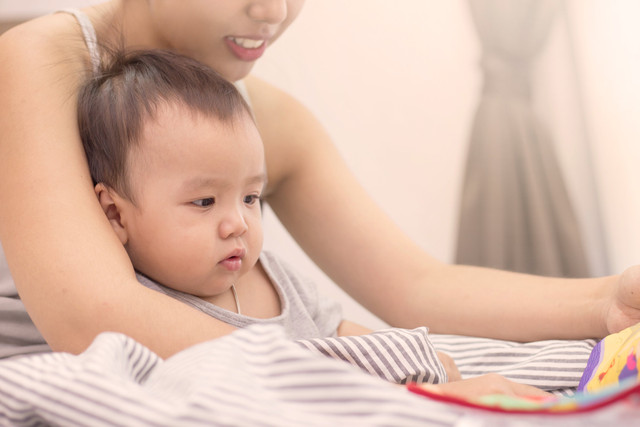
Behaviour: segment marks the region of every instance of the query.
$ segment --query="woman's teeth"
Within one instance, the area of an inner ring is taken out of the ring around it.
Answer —
[[[236,44],[244,48],[249,49],[253,49],[261,47],[264,43],[264,40],[257,40],[242,38],[231,37],[231,40]]]

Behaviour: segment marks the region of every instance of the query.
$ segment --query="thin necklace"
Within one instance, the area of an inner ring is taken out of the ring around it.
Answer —
[[[237,312],[240,316],[241,312],[240,305],[237,293],[235,288],[235,284],[232,284],[231,286],[231,290],[234,298],[237,311]]]

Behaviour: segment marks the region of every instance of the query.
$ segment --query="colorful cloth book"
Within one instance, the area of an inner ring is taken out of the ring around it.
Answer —
[[[464,399],[440,393],[436,388],[413,383],[408,385],[408,389],[412,392],[438,401],[457,404],[462,406],[494,412],[525,414],[572,414],[589,412],[618,403],[627,402],[626,409],[632,409],[640,414],[640,379],[638,367],[640,348],[640,323],[618,333],[609,335],[600,341],[593,349],[575,395],[571,396],[528,397],[501,395],[488,395],[473,399]]]

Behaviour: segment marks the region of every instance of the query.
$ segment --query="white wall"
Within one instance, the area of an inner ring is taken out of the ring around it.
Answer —
[[[477,66],[480,53],[465,0],[308,0],[298,20],[257,65],[254,73],[296,96],[318,116],[353,170],[377,202],[417,243],[442,261],[451,261],[454,251],[458,202],[467,136],[481,84]],[[561,19],[539,64],[537,103],[540,114],[549,124],[558,144],[558,151],[580,214],[592,257],[600,257],[605,249],[609,251],[612,273],[640,260],[640,192],[634,189],[640,180],[639,112],[640,92],[640,32],[635,22],[640,6],[635,0],[567,0],[568,21]],[[266,215],[266,244],[296,263],[331,295],[340,295],[340,291],[302,254],[270,213]],[[60,0],[20,2],[0,0],[0,18],[43,13],[66,6],[80,6],[98,1]],[[342,295],[348,317],[376,328],[383,324]],[[603,241],[599,237],[593,187],[602,201],[606,235]],[[597,175],[591,179],[588,161],[592,161]],[[585,142],[594,152],[590,158],[585,150]],[[598,268],[607,273],[607,265],[601,262]]]
[[[640,262],[640,38],[638,20],[640,13],[640,3],[635,0],[588,0],[570,0],[569,5],[571,20],[571,30],[574,35],[578,67],[580,71],[580,83],[583,89],[586,126],[593,148],[596,169],[605,222],[606,244],[610,252],[611,272],[618,272],[632,264]]]
[[[309,0],[295,23],[256,66],[255,73],[294,95],[312,110],[326,127],[353,171],[384,210],[425,249],[443,261],[451,261],[454,249],[457,218],[457,206],[465,144],[479,88],[476,66],[478,55],[474,32],[464,1],[412,0],[393,2],[382,0]],[[327,283],[326,289],[333,295],[340,293],[297,249],[271,216],[267,216],[267,247],[274,247],[295,261],[318,281]],[[383,325],[347,299],[346,310],[350,317],[375,327]]]
[[[640,192],[636,189],[640,179],[640,120],[640,29],[636,22],[640,12],[640,4],[635,0],[567,0],[564,13],[559,19],[539,64],[538,83],[538,111],[548,124],[555,138],[557,149],[572,196],[580,218],[594,273],[599,274],[617,273],[640,260]]]
[[[103,0],[29,0],[25,1],[11,0],[0,0],[0,19],[21,19],[41,15],[69,7],[74,7],[81,8],[89,5],[103,2]]]

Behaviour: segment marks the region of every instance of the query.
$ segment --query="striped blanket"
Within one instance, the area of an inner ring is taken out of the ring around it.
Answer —
[[[462,425],[472,417],[475,425],[537,425],[541,422],[533,416],[513,418],[503,416],[496,424],[496,415],[445,403],[412,393],[397,383],[446,381],[446,375],[435,357],[435,348],[448,352],[456,359],[464,377],[490,371],[504,373],[513,379],[565,393],[576,387],[593,345],[590,341],[554,341],[526,344],[448,336],[429,336],[426,327],[413,330],[390,329],[362,337],[345,337],[292,342],[286,339],[283,330],[273,325],[255,325],[224,337],[194,346],[164,360],[131,338],[115,333],[103,333],[83,354],[49,353],[0,362],[0,425],[24,426],[41,425],[89,426],[156,425],[322,426],[333,425],[368,426],[399,425],[405,426]],[[589,418],[559,418],[558,425],[599,425],[597,416],[589,413]]]

